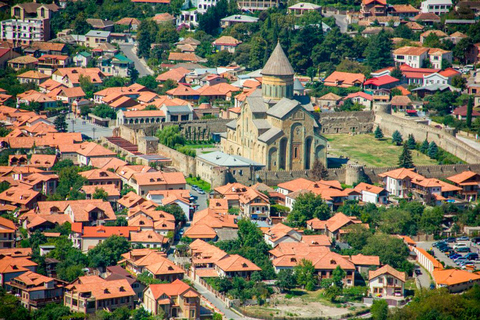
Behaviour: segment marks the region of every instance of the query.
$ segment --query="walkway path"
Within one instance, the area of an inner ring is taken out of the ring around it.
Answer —
[[[219,310],[224,314],[227,319],[246,319],[244,318],[246,317],[240,316],[228,308],[226,306],[224,302],[216,297],[213,293],[206,288],[197,281],[194,281],[195,287],[199,293],[203,296],[210,302]]]
[[[121,50],[130,60],[134,61],[135,67],[139,73],[139,77],[141,77],[149,75],[153,75],[153,73],[142,58],[141,60],[134,51],[134,44],[132,43],[125,43],[123,44],[119,44]]]
[[[457,134],[456,137],[456,138],[465,143],[471,147],[479,151],[480,151],[480,143],[475,141],[475,140],[464,137]]]

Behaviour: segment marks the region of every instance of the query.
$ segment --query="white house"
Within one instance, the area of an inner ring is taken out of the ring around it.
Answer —
[[[394,60],[396,65],[406,64],[414,68],[421,68],[424,60],[428,59],[428,54],[429,48],[419,47],[414,47],[406,46],[397,49],[393,51]]]
[[[400,168],[380,174],[378,175],[383,179],[383,183],[386,189],[391,195],[401,197],[406,197],[408,193],[412,186],[412,180],[419,177],[423,178],[422,176],[416,173],[412,169]]]
[[[404,272],[400,272],[388,265],[386,265],[374,271],[369,271],[369,290],[370,294],[374,297],[379,297],[387,299],[390,298],[400,298],[404,296],[404,290],[405,280],[406,276]]]
[[[361,201],[366,203],[381,204],[388,204],[388,191],[381,187],[376,186],[365,183],[362,182],[355,187],[355,191],[361,193]]]
[[[442,61],[444,60],[449,62],[452,63],[453,55],[451,51],[449,51],[437,48],[430,48],[428,52],[428,56],[433,69],[443,69],[442,66]]]
[[[192,107],[188,104],[189,105],[175,106],[168,106],[164,104],[160,108],[160,110],[164,112],[165,116],[165,121],[168,122],[185,121],[189,121],[193,120],[193,111]]]
[[[278,223],[272,227],[264,234],[265,242],[273,247],[277,246],[279,243],[290,242],[300,242],[302,239],[302,235],[297,231],[292,228],[281,223]]]
[[[422,13],[433,13],[437,15],[448,13],[450,9],[453,5],[452,0],[426,0],[421,3],[421,7],[420,8]]]

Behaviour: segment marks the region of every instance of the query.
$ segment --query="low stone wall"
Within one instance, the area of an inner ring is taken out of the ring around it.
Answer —
[[[196,165],[195,158],[186,155],[173,149],[161,144],[158,144],[158,154],[170,158],[172,162],[172,166],[176,168],[177,170],[181,172],[186,176],[193,175],[191,176],[196,176]]]
[[[393,116],[389,114],[381,112],[376,113],[375,121],[380,127],[385,135],[391,136],[394,131],[398,130],[406,140],[409,134],[413,135],[416,141],[421,142],[426,139],[430,142],[435,142],[438,146],[468,163],[480,163],[480,151],[476,150],[465,143],[457,139],[451,134],[445,130],[422,124],[412,121]]]
[[[330,134],[349,133],[353,132],[358,133],[368,133],[372,132],[374,125],[375,115],[373,111],[359,111],[357,112],[342,112],[320,113],[319,118],[319,122],[321,125],[321,130],[323,134]]]

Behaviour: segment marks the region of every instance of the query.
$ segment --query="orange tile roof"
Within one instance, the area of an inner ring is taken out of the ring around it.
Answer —
[[[37,290],[40,288],[45,288],[47,283],[56,280],[53,278],[49,277],[30,271],[28,271],[14,278],[14,280],[22,283],[26,286],[27,286],[26,290],[28,291]]]
[[[0,274],[12,273],[16,273],[20,271],[29,271],[28,267],[33,267],[37,266],[37,264],[26,257],[17,257],[7,256],[0,259]]]
[[[20,257],[27,257],[32,255],[32,248],[0,248],[0,260],[8,256],[15,258]]]
[[[94,157],[98,156],[102,157],[109,156],[116,156],[116,153],[107,149],[100,145],[96,143],[92,142],[84,142],[77,151],[77,153],[86,157]]]
[[[30,159],[30,164],[31,166],[49,168],[53,166],[55,164],[57,157],[56,155],[55,155],[34,154],[33,154]]]
[[[45,74],[38,71],[30,70],[31,71],[27,71],[19,75],[17,75],[17,78],[21,78],[36,79],[46,79],[50,78],[50,76]]]
[[[82,238],[108,238],[114,235],[121,236],[129,239],[130,232],[139,231],[138,227],[122,226],[105,226],[83,226]]]
[[[380,258],[377,256],[370,256],[361,254],[357,254],[357,255],[350,256],[350,261],[357,266],[360,265],[365,265],[372,266],[370,265],[380,266]]]
[[[379,174],[380,177],[389,177],[393,179],[402,180],[406,178],[410,178],[411,179],[424,177],[414,172],[413,169],[397,168],[399,169],[396,169]]]
[[[216,265],[225,272],[236,272],[251,271],[249,272],[257,271],[261,271],[261,268],[249,260],[239,255],[235,254],[234,255],[230,255],[221,259],[216,262]]]
[[[4,233],[9,232],[7,233],[12,233],[17,229],[13,221],[10,220],[2,217],[0,217],[0,226],[3,228],[0,228],[0,233]]]
[[[466,181],[475,177],[479,175],[478,174],[472,171],[464,171],[464,172],[448,177],[447,180],[449,180],[457,184],[461,185],[464,183],[466,183]]]
[[[204,225],[200,224],[198,225],[194,225],[187,229],[184,234],[186,238],[187,237],[193,239],[214,239],[218,236],[217,235],[214,229],[207,225]]]
[[[151,265],[147,265],[146,268],[148,270],[153,274],[159,276],[157,275],[179,274],[183,274],[186,272],[171,261],[167,258],[164,257],[157,261]]]
[[[141,202],[145,201],[145,199],[139,195],[132,191],[131,191],[128,193],[119,200],[118,201],[119,204],[127,208],[131,208],[137,205]]]
[[[82,278],[82,283],[72,283],[66,287],[67,291],[71,291],[77,293],[90,293],[92,297],[98,301],[99,300],[119,298],[126,297],[132,297],[136,295],[129,283],[126,279],[112,280],[108,281],[101,278],[97,276],[87,276]]]
[[[331,244],[331,238],[326,235],[302,235],[302,242],[307,244],[310,246],[324,246],[329,247]]]
[[[385,274],[389,274],[395,277],[403,282],[405,282],[406,276],[405,272],[401,272],[395,269],[389,265],[388,264],[374,271],[369,271],[369,279],[370,281],[375,278],[381,275]]]
[[[353,189],[358,192],[365,191],[367,191],[375,194],[379,194],[382,192],[386,191],[384,188],[364,183],[363,182],[359,184]]]
[[[171,52],[170,53],[168,59],[168,60],[173,61],[179,61],[196,62],[200,62],[203,60],[195,54],[193,53],[192,53]]]
[[[82,186],[81,190],[87,195],[92,195],[95,193],[96,189],[102,189],[111,197],[118,197],[120,196],[120,192],[115,185],[111,184],[106,184],[104,185],[86,185]]]
[[[172,69],[157,76],[156,81],[162,82],[170,79],[175,81],[178,82],[182,80],[185,76],[187,74],[191,72],[191,71],[185,68],[181,67],[174,69]]]
[[[159,171],[157,172],[138,173],[133,175],[133,179],[135,179],[137,184],[140,186],[165,185],[186,184],[185,176],[180,172],[165,172]]]
[[[158,233],[153,230],[142,230],[144,231],[135,232],[131,232],[130,235],[130,242],[135,243],[162,243],[160,244],[166,243],[170,240],[169,239]]]
[[[437,285],[442,285],[449,286],[458,285],[463,283],[480,282],[480,275],[464,270],[452,269],[446,269],[442,270],[433,270],[433,277]]]
[[[238,40],[233,37],[229,36],[221,36],[213,42],[213,45],[224,46],[235,46],[235,47],[242,43],[242,41]]]
[[[198,96],[200,93],[190,87],[181,84],[176,88],[172,89],[166,92],[168,95],[177,96]]]
[[[94,158],[90,159],[90,165],[97,168],[106,170],[110,169],[114,169],[115,170],[119,168],[128,164],[127,162],[115,157],[103,157],[101,158]]]
[[[424,249],[419,247],[415,247],[415,251],[416,249],[418,251],[430,261],[432,262],[434,269],[442,270],[443,269],[443,265],[436,259],[425,250]]]
[[[365,75],[364,75],[360,73],[353,73],[334,71],[333,73],[324,80],[324,84],[328,86],[336,86],[338,82],[340,87],[341,86],[352,86],[356,84],[362,84],[365,80]]]
[[[155,299],[158,300],[161,296],[165,295],[171,298],[182,296],[186,295],[188,293],[191,298],[200,296],[194,289],[184,282],[178,279],[177,278],[174,282],[166,284],[151,284],[149,287]]]
[[[393,51],[394,54],[399,55],[406,55],[419,56],[429,51],[429,48],[419,47],[404,46]]]
[[[0,194],[0,200],[4,201],[10,204],[25,205],[31,202],[36,200],[40,193],[35,191],[19,187],[10,187],[10,188],[1,193]]]

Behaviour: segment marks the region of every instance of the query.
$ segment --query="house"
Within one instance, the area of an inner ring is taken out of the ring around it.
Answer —
[[[316,98],[316,103],[320,109],[325,109],[332,110],[336,107],[337,107],[339,102],[341,101],[342,97],[337,95],[333,93],[328,93],[322,96],[323,97]]]
[[[186,182],[185,178],[182,173],[178,172],[165,172],[159,171],[155,172],[137,173],[132,176],[129,181],[129,185],[134,188],[138,195],[147,195],[149,191],[156,190],[186,190]]]
[[[168,55],[168,60],[172,62],[193,62],[198,63],[205,62],[206,60],[198,56],[194,53],[190,53],[184,52],[186,53],[178,52],[170,52],[169,57]]]
[[[178,83],[185,82],[185,77],[189,72],[190,74],[190,70],[187,69],[182,67],[178,67],[180,68],[170,69],[170,70],[158,75],[156,79],[156,81],[162,83],[168,80],[173,80]]]
[[[448,177],[447,176],[447,180],[451,181],[457,186],[461,188],[460,195],[464,196],[465,200],[474,201],[478,200],[478,195],[480,191],[480,175],[472,171],[464,171],[464,172]]]
[[[86,21],[94,30],[113,31],[113,28],[114,24],[112,21],[100,19],[96,19],[88,18],[90,19],[86,19]]]
[[[354,216],[347,216],[341,212],[337,212],[334,216],[325,221],[319,220],[317,217],[307,221],[307,229],[320,232],[320,234],[324,234],[328,236],[333,239],[339,240],[342,237],[340,236],[346,232],[344,228],[350,225],[356,224],[360,224],[368,228],[369,225],[363,224],[361,220]]]
[[[453,5],[452,0],[428,0],[421,2],[421,4],[420,9],[422,13],[432,13],[438,15],[440,15],[448,13]]]
[[[64,105],[69,105],[67,106],[72,107],[74,102],[77,102],[81,100],[86,96],[82,88],[80,87],[75,87],[71,88],[61,88],[58,94],[57,95],[57,101],[62,101]]]
[[[94,49],[98,47],[99,47],[100,44],[108,43],[110,42],[110,38],[111,36],[109,31],[101,31],[91,30],[85,35],[86,39],[85,44],[86,46]]]
[[[124,26],[124,27],[128,27],[128,31],[133,30],[133,31],[137,30],[138,26],[140,25],[140,21],[139,20],[135,18],[131,18],[125,17],[115,22],[115,25]]]
[[[42,194],[36,191],[24,188],[18,187],[11,187],[0,194],[0,204],[5,205],[12,205],[16,206],[22,210],[33,209],[37,202],[41,200],[43,196]]]
[[[422,176],[416,173],[412,169],[401,168],[385,172],[379,175],[383,180],[383,184],[390,195],[398,197],[407,197],[407,196],[412,185],[412,180],[416,178],[423,178]]]
[[[48,304],[53,303],[63,303],[63,294],[65,282],[49,277],[30,271],[28,271],[10,280],[9,285],[11,289],[11,294],[19,297],[21,305],[30,311],[34,311],[44,307]]]
[[[368,281],[369,292],[372,297],[380,297],[384,299],[396,299],[404,297],[404,289],[406,278],[405,272],[400,272],[388,265],[386,265],[374,271],[369,271],[369,283]]]
[[[453,114],[457,119],[462,120],[466,120],[467,114],[467,109],[468,109],[467,105],[466,105],[455,108],[452,112],[452,116]],[[473,120],[477,118],[480,117],[480,112],[479,108],[475,107],[476,108],[473,108],[471,116]]]
[[[57,156],[55,155],[35,154],[33,154],[30,159],[29,164],[30,166],[40,168],[44,168],[48,170],[49,170],[53,167],[57,160]]]
[[[197,291],[181,280],[175,280],[174,282],[162,284],[152,284],[147,287],[144,292],[144,296],[143,307],[154,315],[161,314],[168,318],[196,319],[200,319],[200,295]]]
[[[391,5],[391,10],[388,10],[388,15],[401,17],[399,18],[403,19],[412,18],[416,16],[421,11],[409,4],[400,5],[402,4]]]
[[[452,79],[453,77],[461,75],[461,73],[456,70],[452,68],[447,68],[443,70],[442,71],[426,75],[424,75],[423,80],[424,78],[423,84],[426,85],[440,84],[443,85],[451,85]]]
[[[29,90],[25,92],[17,95],[17,103],[20,104],[24,104],[29,105],[32,103],[38,103],[43,109],[44,110],[48,110],[49,108],[53,108],[57,107],[57,105],[56,100],[52,99],[48,95],[38,92],[34,90]]]
[[[215,40],[212,44],[215,50],[220,51],[224,51],[224,50],[231,53],[234,53],[238,45],[239,45],[243,42],[230,36],[221,36],[221,37]]]
[[[435,23],[439,23],[441,20],[441,18],[437,15],[434,13],[426,13],[420,12],[419,14],[412,18],[410,19],[413,20],[413,21],[422,23],[426,25],[432,25]]]
[[[372,17],[381,16],[386,16],[387,2],[386,0],[362,0],[360,12],[364,17],[374,16]]]
[[[311,3],[302,2],[294,4],[288,7],[288,13],[297,16],[301,16],[309,12],[316,12],[321,13],[321,6]]]
[[[15,257],[13,255],[9,256],[5,256],[0,259],[0,287],[8,287],[9,282],[16,277],[17,277],[26,272],[36,272],[37,264],[29,259],[31,257]]]
[[[152,19],[154,21],[158,24],[167,23],[175,24],[176,18],[172,15],[168,13],[158,13],[160,14],[156,14]]]
[[[265,241],[269,246],[275,247],[279,244],[285,242],[300,242],[303,236],[299,232],[292,228],[281,223],[278,223],[272,227],[267,230],[264,235]]]
[[[210,207],[195,213],[190,227],[185,231],[184,236],[194,240],[197,239],[201,239],[206,241],[215,240],[229,240],[236,239],[238,227],[237,222],[238,216],[227,214],[228,210],[228,206],[219,209],[214,205],[219,203],[212,198]]]
[[[117,202],[120,198],[120,190],[112,184],[109,184],[105,185],[86,185],[82,186],[81,191],[86,194],[86,199],[93,199],[93,196],[98,188],[106,192],[108,196],[107,201],[111,204],[113,208],[116,208],[116,204]]]
[[[372,89],[376,90],[383,89],[390,89],[398,85],[400,80],[389,75],[382,75],[384,76],[370,78],[364,82],[364,88],[367,89]]]
[[[146,197],[148,201],[150,200],[159,205],[165,206],[170,205],[175,205],[181,208],[188,220],[190,220],[190,212],[191,208],[190,199],[190,194],[189,190],[181,189],[179,190],[150,190]]]
[[[72,225],[72,233],[70,237],[75,247],[83,252],[87,252],[91,249],[95,247],[100,243],[104,241],[110,237],[114,235],[126,238],[128,240],[130,237],[130,233],[139,231],[138,227],[124,226],[105,226],[101,225],[97,226],[84,226],[79,222],[74,222]]]
[[[20,56],[7,61],[8,66],[12,68],[16,71],[18,71],[22,69],[34,69],[38,63],[38,59],[32,56],[28,55],[24,56]]]
[[[259,267],[247,259],[237,254],[231,255],[228,254],[219,248],[209,244],[203,240],[197,239],[189,245],[189,251],[191,258],[191,268],[193,277],[221,277],[232,278],[237,276],[249,279],[252,273],[262,270]]]
[[[126,279],[113,280],[108,281],[97,276],[83,276],[73,282],[65,287],[64,301],[64,305],[68,307],[72,312],[78,312],[86,314],[95,314],[97,310],[102,310],[107,309],[112,311],[123,306],[129,309],[134,309],[134,302],[136,295],[129,283]]]
[[[122,255],[122,259],[120,263],[125,266],[125,269],[129,272],[138,275],[146,272],[154,278],[163,281],[172,282],[176,280],[182,280],[184,277],[185,271],[167,258],[165,254],[158,251],[146,248],[148,249],[134,249]]]
[[[14,223],[14,222],[8,219],[1,217],[0,218],[0,250],[4,248],[15,248],[16,232],[17,228]],[[0,253],[1,255],[1,250]]]
[[[277,0],[240,0],[238,3],[239,8],[244,12],[253,12],[267,10],[270,8],[278,7],[281,1]]]
[[[22,84],[33,83],[37,85],[39,85],[43,82],[50,78],[50,76],[48,75],[35,70],[30,70],[18,75],[17,76],[18,81]]]
[[[93,142],[86,142],[82,144],[76,151],[77,155],[77,163],[82,166],[86,166],[93,158],[102,158],[116,156],[115,152],[109,150],[98,144]]]
[[[356,269],[357,272],[362,273],[368,273],[368,271],[374,270],[379,268],[381,264],[380,265],[380,260],[379,256],[370,256],[364,255],[360,253],[360,254],[350,256],[349,261],[350,261],[355,265]]]
[[[354,104],[360,104],[364,106],[368,109],[370,109],[372,105],[373,100],[373,96],[364,92],[360,91],[359,92],[353,93],[350,94],[345,97],[344,100],[350,99]]]
[[[381,204],[387,204],[388,202],[388,191],[383,188],[372,185],[365,183],[362,182],[355,187],[354,190],[358,192],[362,195],[361,201],[366,203]]]
[[[428,57],[429,48],[419,47],[414,47],[406,46],[397,49],[393,51],[394,60],[396,65],[406,64],[414,68],[420,68],[423,66],[424,62]]]
[[[69,56],[67,55],[43,55],[38,58],[37,69],[39,71],[45,74],[50,75],[58,68],[62,68],[66,67],[70,64],[71,60]]]
[[[391,105],[394,111],[398,112],[399,111],[406,111],[411,108],[412,103],[411,99],[407,96],[399,95],[395,95],[397,96],[393,96],[390,102]]]
[[[344,88],[348,88],[354,86],[361,86],[365,80],[365,76],[360,73],[352,73],[335,71],[324,80],[324,85],[327,86],[339,87]]]
[[[344,257],[337,253],[331,252],[328,247],[305,243],[294,243],[286,242],[279,244],[275,249],[268,251],[272,257],[272,262],[275,272],[280,272],[280,270],[293,269],[305,259],[311,262],[315,270],[314,274],[319,280],[331,278],[334,271],[337,267],[341,267],[345,271],[345,275],[343,282],[345,286],[353,286],[355,279],[355,265],[350,261],[348,257]]]
[[[100,67],[101,71],[110,75],[119,77],[123,77],[125,78],[130,76],[130,69],[134,66],[134,62],[120,53],[115,55],[107,55],[100,57],[97,61],[97,66]]]
[[[221,19],[221,28],[224,29],[237,24],[246,24],[255,23],[259,20],[258,18],[245,15],[233,15]]]
[[[436,284],[436,288],[446,288],[451,293],[459,293],[467,290],[471,288],[475,285],[480,285],[480,274],[470,272],[466,270],[452,269],[438,269],[433,271],[432,275]]]
[[[52,76],[53,80],[63,84],[64,86],[69,87],[79,87],[80,83],[79,81],[81,77],[89,77],[91,82],[94,86],[98,86],[102,85],[103,81],[107,76],[101,72],[100,68],[86,68],[75,67],[71,68],[60,68],[55,71]]]
[[[430,48],[428,52],[430,63],[432,66],[432,68],[439,69],[444,69],[443,65],[445,61],[451,64],[452,62],[453,56],[452,51],[449,51],[437,48]]]
[[[93,169],[86,171],[80,172],[79,174],[86,179],[86,184],[89,185],[100,186],[107,185],[111,185],[115,186],[118,190],[122,190],[122,181],[120,177],[114,173],[110,171],[101,169]]]
[[[119,265],[115,266],[110,266],[106,268],[106,276],[103,278],[108,281],[123,279],[126,279],[132,288],[136,295],[135,301],[143,298],[143,292],[146,286],[144,284],[137,280],[138,279]]]
[[[420,42],[423,44],[428,36],[432,34],[433,34],[439,38],[440,39],[442,39],[448,36],[446,33],[440,30],[428,30],[420,34]]]
[[[73,66],[86,68],[92,59],[92,54],[85,51],[81,51],[73,57],[73,64],[75,65]]]

